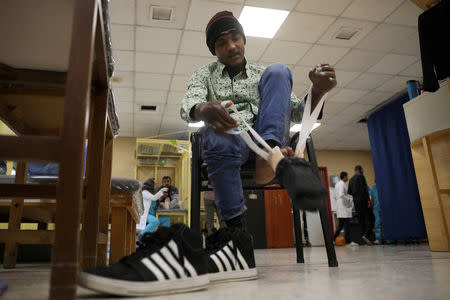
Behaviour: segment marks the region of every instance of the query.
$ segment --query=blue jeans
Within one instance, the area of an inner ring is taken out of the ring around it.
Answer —
[[[240,175],[240,169],[243,164],[254,159],[254,155],[240,136],[214,132],[209,126],[203,134],[203,149],[202,156],[207,165],[208,176],[214,188],[216,203],[220,210],[223,220],[228,220],[244,213],[247,209],[245,203]],[[290,71],[285,65],[277,63],[269,66],[261,77],[258,88],[260,97],[259,110],[254,127],[264,140],[274,140],[282,146],[289,145],[289,131],[291,111],[291,104],[290,99],[292,87],[292,76]]]

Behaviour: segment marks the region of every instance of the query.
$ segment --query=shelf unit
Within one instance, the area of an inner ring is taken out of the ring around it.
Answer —
[[[170,176],[172,179],[172,184],[179,189],[179,200],[183,201],[185,210],[187,208],[187,221],[190,226],[191,183],[190,179],[191,167],[190,162],[191,158],[190,141],[185,140],[152,139],[144,138],[138,138],[136,141],[136,179],[144,183],[149,178],[153,177],[159,186],[163,176]]]

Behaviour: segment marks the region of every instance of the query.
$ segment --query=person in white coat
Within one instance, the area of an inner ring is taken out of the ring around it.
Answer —
[[[350,228],[350,220],[352,217],[352,212],[353,202],[351,196],[348,194],[346,185],[345,184],[348,180],[348,173],[344,171],[340,173],[340,180],[335,186],[336,212],[337,217],[339,221],[339,224],[336,230],[334,238],[335,239],[338,237],[342,229],[344,229],[345,237],[346,244],[359,245],[351,241]]]
[[[160,224],[159,220],[152,214],[149,213],[152,203],[158,200],[162,197],[164,193],[168,189],[161,189],[158,193],[154,194],[155,186],[154,180],[155,179],[151,178],[144,182],[142,190],[144,208],[144,212],[140,219],[140,223],[136,227],[138,233],[142,236],[146,233],[155,231]]]

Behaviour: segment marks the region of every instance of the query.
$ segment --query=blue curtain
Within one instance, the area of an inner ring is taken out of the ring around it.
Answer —
[[[402,105],[408,100],[408,94],[406,93],[396,100],[372,114],[367,121],[377,187],[385,239],[399,239],[426,238],[426,232],[421,204],[411,152],[409,135]]]

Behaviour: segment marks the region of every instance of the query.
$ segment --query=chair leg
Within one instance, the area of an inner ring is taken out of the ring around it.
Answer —
[[[74,8],[72,38],[66,84],[63,121],[60,166],[56,197],[56,226],[50,286],[50,300],[71,300],[76,297],[77,277],[79,266],[79,250],[82,195],[82,185],[85,154],[84,149],[86,134],[86,113],[88,109],[91,82],[92,66],[94,61],[93,55],[96,15],[98,11],[98,1],[92,0],[75,1]]]
[[[105,149],[103,165],[102,173],[101,190],[99,213],[99,232],[108,235],[109,220],[110,214],[110,195],[111,175],[112,159],[113,139],[105,141]],[[105,244],[99,244],[97,248],[97,266],[107,266],[107,251],[108,243]]]
[[[127,255],[131,254],[132,250],[132,234],[133,223],[134,223],[131,215],[127,210],[127,215],[126,234],[126,238],[125,255]],[[135,228],[135,225],[134,226]]]
[[[127,215],[128,213],[126,207],[112,207],[111,228],[111,235],[110,258],[110,265],[119,261],[126,253],[126,239]]]
[[[200,232],[200,185],[201,187],[200,178],[200,172],[201,138],[201,133],[195,133],[191,135],[192,156],[191,175],[191,229],[197,232]]]
[[[333,239],[329,222],[327,209],[325,205],[325,200],[323,204],[319,209],[319,212],[321,223],[324,238],[327,254],[329,267],[337,267],[338,263],[333,242]]]
[[[106,132],[108,89],[97,93],[93,98],[91,102],[91,109],[90,128],[88,140],[87,175],[87,184],[83,223],[82,238],[82,247],[81,268],[83,269],[95,266],[97,262],[97,244],[99,228],[99,204],[101,196],[101,181],[103,165],[104,149]]]
[[[297,263],[304,263],[303,247],[302,238],[302,231],[300,217],[300,211],[296,209],[293,209],[294,229],[295,235],[296,249],[297,259]]]
[[[24,199],[13,199],[11,203],[9,211],[9,215],[8,230],[20,230],[21,220],[23,215]],[[6,241],[5,246],[3,263],[4,269],[10,268],[14,268],[16,264],[17,259],[17,255],[18,245],[15,241]],[[15,183],[18,184],[22,184],[26,183],[27,175],[28,163],[24,161],[19,161],[17,165],[17,169]]]

